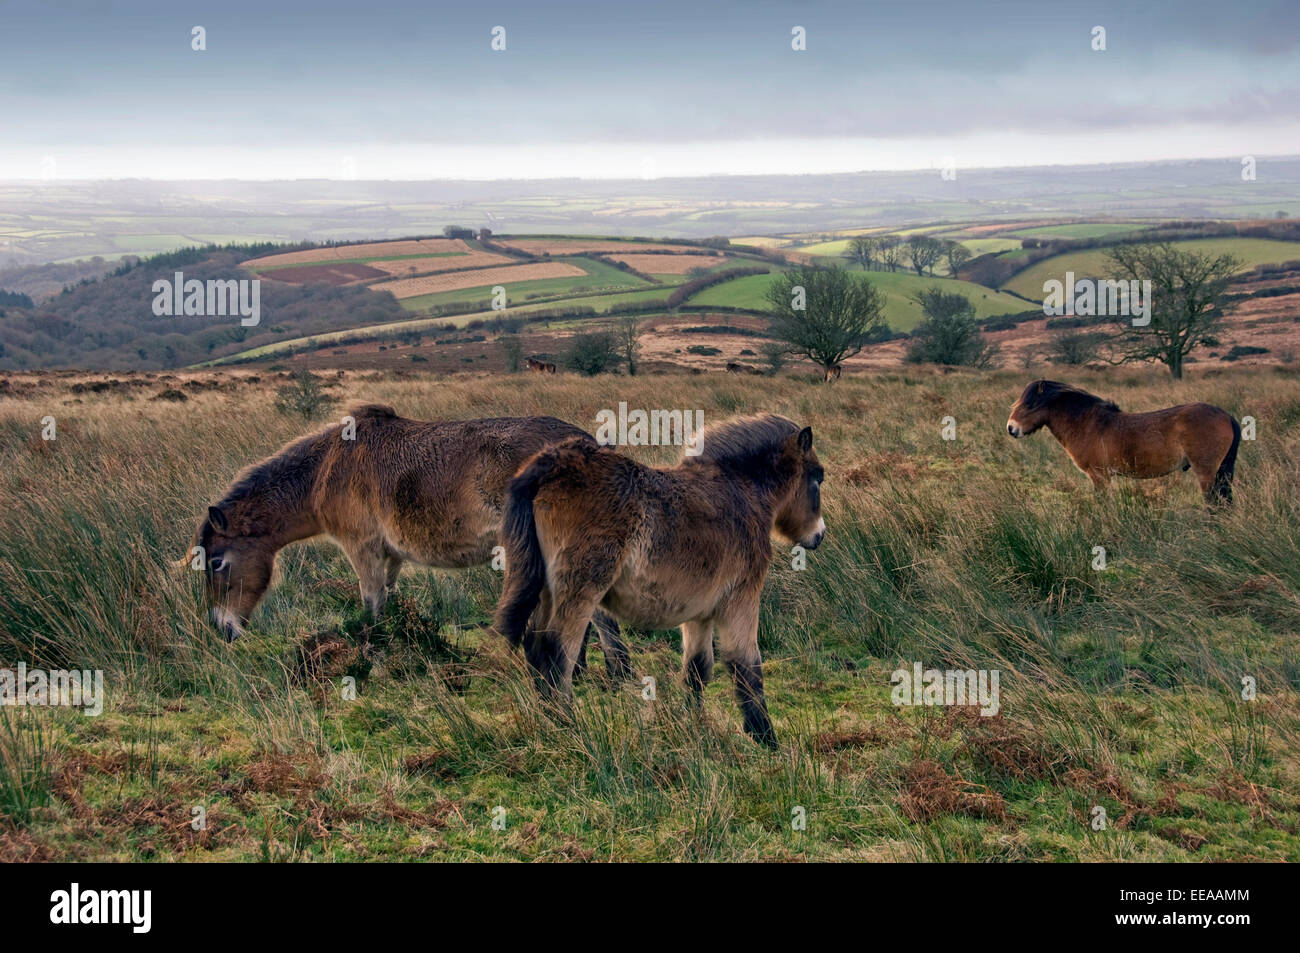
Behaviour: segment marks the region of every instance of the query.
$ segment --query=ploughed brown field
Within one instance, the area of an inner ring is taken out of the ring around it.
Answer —
[[[494,268],[490,268],[381,282],[372,285],[373,289],[390,292],[399,299],[447,291],[498,284],[564,277],[580,277],[586,274],[580,267],[563,262],[545,262]]]
[[[375,260],[366,264],[392,277],[407,277],[415,275],[464,270],[497,265],[508,265],[515,261],[510,257],[490,252],[470,251],[469,253],[444,257],[439,257],[387,260]]]

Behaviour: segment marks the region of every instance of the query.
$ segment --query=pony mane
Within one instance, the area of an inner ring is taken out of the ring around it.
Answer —
[[[699,436],[701,451],[697,457],[684,457],[685,460],[698,459],[749,471],[766,467],[773,453],[791,436],[799,432],[799,427],[792,421],[779,415],[764,414],[735,418],[705,427]]]
[[[314,471],[315,462],[320,450],[319,440],[340,427],[339,423],[331,423],[318,431],[295,439],[268,457],[246,467],[238,473],[217,505],[240,501],[271,486],[292,484],[309,478]],[[349,406],[344,413],[358,420],[382,420],[399,419],[392,406],[374,403],[362,403]]]
[[[1025,404],[1028,409],[1037,409],[1050,405],[1057,405],[1068,411],[1082,412],[1096,408],[1117,413],[1121,412],[1119,406],[1112,401],[1097,396],[1080,388],[1056,381],[1040,380],[1027,386]]]

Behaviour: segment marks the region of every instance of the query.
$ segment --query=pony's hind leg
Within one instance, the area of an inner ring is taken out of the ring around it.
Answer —
[[[548,698],[556,694],[571,695],[573,671],[585,639],[588,626],[601,594],[563,597],[554,596],[554,608],[546,628],[534,631],[531,642],[526,645],[526,655],[535,672],[539,690]]]
[[[724,661],[733,676],[736,697],[742,713],[744,730],[758,743],[767,747],[776,747],[776,736],[767,710],[763,682],[761,657],[757,641],[758,615],[759,610],[758,593],[754,592],[751,597],[736,605],[731,606],[717,621],[719,639]]]
[[[681,625],[683,656],[683,680],[688,691],[687,698],[688,706],[699,708],[702,704],[703,689],[711,679],[714,661],[713,628],[712,623],[696,622],[689,622]]]

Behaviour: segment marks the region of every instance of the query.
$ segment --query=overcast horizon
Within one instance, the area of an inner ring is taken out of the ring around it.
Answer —
[[[651,9],[624,9],[596,3],[498,4],[487,12],[401,2],[363,11],[333,0],[266,6],[238,0],[219,7],[156,0],[57,2],[38,8],[0,0],[0,106],[8,122],[0,179],[296,180],[316,179],[382,181],[678,178],[704,176],[843,173],[1087,165],[1293,155],[1300,151],[1300,7],[1277,0],[1235,6],[1226,20],[1217,4],[1156,2],[1135,11],[1114,0],[1062,3],[1050,9],[1023,0],[977,5],[932,1],[872,10],[855,3],[662,3]],[[202,27],[206,50],[192,50],[195,26]],[[1094,26],[1105,27],[1105,50],[1095,50]],[[492,49],[496,26],[504,27],[504,50]],[[792,49],[800,26],[806,49]]]

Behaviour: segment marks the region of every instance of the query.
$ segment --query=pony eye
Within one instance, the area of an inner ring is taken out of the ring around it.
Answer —
[[[228,565],[227,560],[222,556],[218,556],[211,559],[209,564],[214,572],[220,572],[226,569]]]

